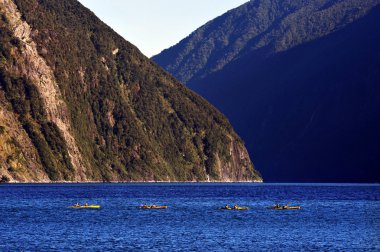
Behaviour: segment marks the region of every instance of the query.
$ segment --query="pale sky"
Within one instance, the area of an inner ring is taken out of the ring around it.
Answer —
[[[146,56],[150,57],[177,43],[202,25],[227,11],[249,1],[247,0],[78,0],[85,6],[95,13],[99,18],[127,40],[139,48]]]

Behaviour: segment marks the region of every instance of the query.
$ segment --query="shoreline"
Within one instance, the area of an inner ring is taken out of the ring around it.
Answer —
[[[13,182],[0,183],[0,187],[3,185],[37,185],[72,184],[89,184],[87,185],[96,184],[251,184],[264,185],[262,184],[270,185],[274,185],[291,186],[295,185],[304,186],[313,185],[330,186],[348,186],[352,185],[369,186],[380,186],[380,182],[275,182],[253,181],[106,181],[108,182],[102,181],[58,181],[50,182],[52,181],[40,182],[25,182],[11,181]]]
[[[189,183],[187,184],[200,183],[206,184],[221,183],[231,183],[229,184],[238,183],[264,183],[264,181],[262,180],[248,180],[246,181],[46,181],[32,182],[34,181],[29,182],[11,181],[4,183],[0,183],[0,185],[3,184],[108,184],[119,184],[139,183],[154,184],[175,183],[182,184]]]
[[[165,180],[156,181],[154,180],[145,180],[111,181],[90,180],[86,181],[66,181],[62,180],[58,181],[21,181],[13,180],[6,182],[0,182],[0,185],[11,184],[47,184],[271,184],[292,185],[297,184],[302,185],[306,185],[310,184],[317,185],[319,184],[324,185],[337,185],[335,184],[348,185],[352,184],[355,185],[380,185],[380,182],[322,182],[318,181],[310,182],[291,182],[287,181],[279,182],[269,182],[262,180],[238,180],[234,181],[228,180],[221,180],[189,181]]]

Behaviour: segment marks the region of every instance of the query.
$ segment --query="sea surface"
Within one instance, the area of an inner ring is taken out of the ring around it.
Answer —
[[[193,183],[189,184],[149,183],[134,183],[130,184],[0,184],[0,251],[67,251],[71,250],[102,251],[380,251],[380,184],[245,184]],[[302,210],[292,210],[283,211],[267,209],[276,203],[302,206]],[[67,208],[76,203],[101,204],[101,209],[96,210]],[[227,204],[251,207],[248,211],[226,211],[218,209]],[[143,204],[169,205],[169,209],[155,210],[143,210],[136,207]]]

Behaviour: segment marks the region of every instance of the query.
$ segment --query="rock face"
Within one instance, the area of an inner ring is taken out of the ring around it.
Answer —
[[[36,88],[42,101],[44,111],[46,114],[46,119],[57,126],[62,135],[66,144],[67,150],[69,157],[69,161],[76,170],[74,179],[79,181],[85,178],[85,166],[84,162],[75,140],[70,131],[71,124],[67,107],[63,99],[55,79],[54,74],[50,67],[46,64],[45,60],[38,53],[36,44],[31,37],[31,29],[27,22],[21,20],[21,15],[18,11],[17,6],[11,1],[4,0],[4,14],[8,21],[8,27],[13,33],[13,38],[21,42],[24,48],[14,53],[17,60],[17,64],[7,68],[8,73],[12,76],[22,76],[27,78]]]
[[[0,179],[27,182],[72,181],[261,181],[260,175],[255,171],[244,145],[223,115],[201,98],[193,93],[145,57],[133,46],[120,37],[77,1],[0,0],[0,175]]]
[[[44,182],[48,182],[49,180],[41,164],[38,153],[28,135],[23,128],[17,116],[11,109],[11,104],[5,99],[3,91],[0,91],[0,160],[1,174],[7,178],[20,181]]]
[[[290,1],[270,0],[260,0],[247,3],[209,22],[176,45],[152,58],[158,63],[225,113],[237,131],[246,142],[248,149],[255,154],[255,164],[263,173],[267,181],[380,182],[379,166],[380,136],[377,130],[380,126],[380,103],[377,98],[380,94],[380,60],[380,34],[379,29],[380,9],[378,0],[363,1],[355,0]]]

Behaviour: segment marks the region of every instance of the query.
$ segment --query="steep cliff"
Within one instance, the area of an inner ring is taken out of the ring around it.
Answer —
[[[223,115],[201,98],[189,90],[140,53],[137,48],[127,42],[75,0],[62,1],[56,0],[0,0],[0,174],[3,180],[20,181],[210,181],[261,181],[260,175],[255,171],[244,145]]]
[[[263,174],[267,181],[336,182],[379,182],[380,150],[380,103],[378,97],[380,93],[380,29],[380,1],[338,0],[287,1],[273,0],[255,0],[212,20],[175,46],[153,58],[175,76],[187,82],[188,86],[212,103],[226,115],[239,134],[246,142],[248,150],[255,154],[255,164]]]

